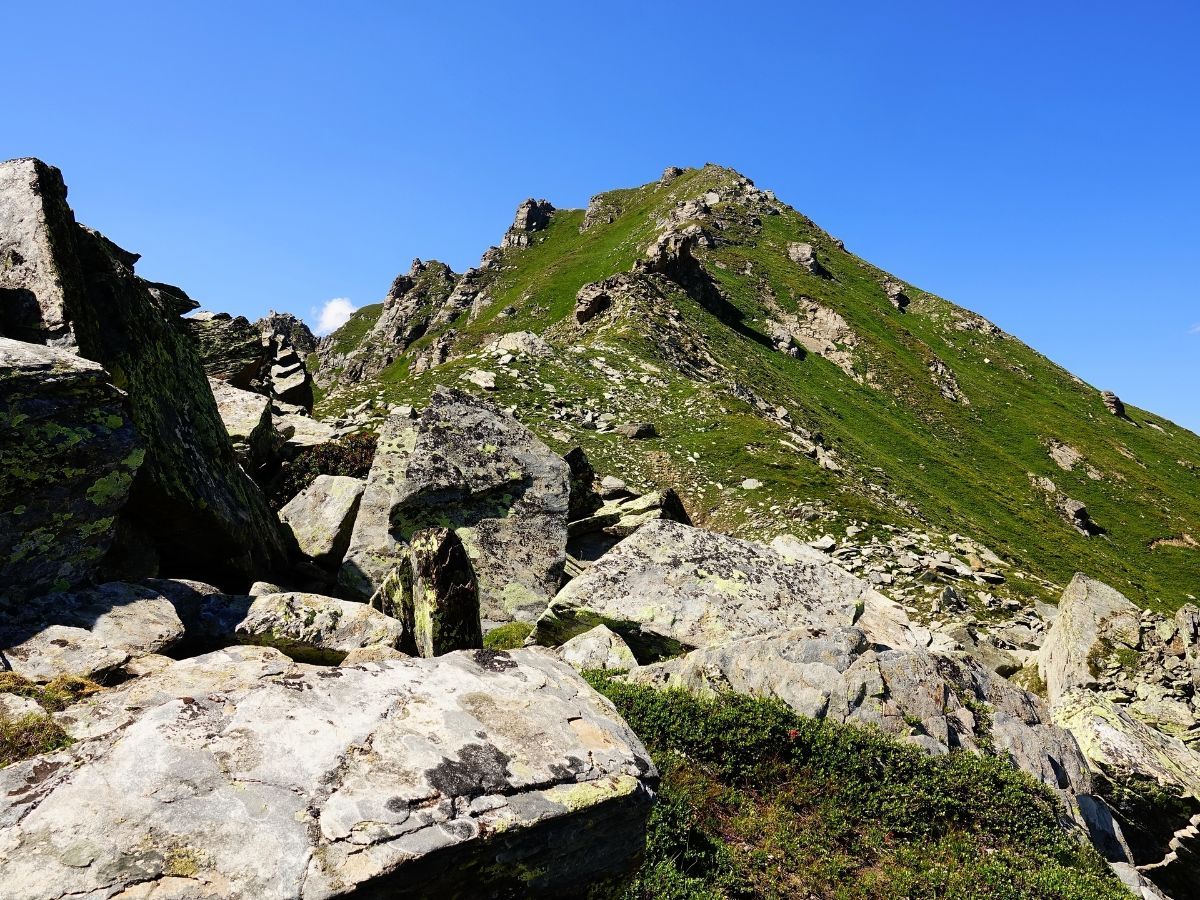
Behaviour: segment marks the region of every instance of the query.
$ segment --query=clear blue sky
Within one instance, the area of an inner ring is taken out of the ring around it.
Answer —
[[[1200,5],[1193,2],[860,3],[411,3],[163,3],[26,3],[5,5],[7,89],[0,121],[0,157],[39,155],[64,169],[78,217],[144,257],[140,273],[180,284],[208,307],[255,317],[272,307],[308,316],[332,297],[375,303],[412,257],[439,258],[461,271],[499,239],[520,199],[533,194],[563,206],[582,206],[593,192],[651,181],[667,165],[732,165],[843,238],[850,249],[906,279],[982,313],[1090,382],[1200,431]]]

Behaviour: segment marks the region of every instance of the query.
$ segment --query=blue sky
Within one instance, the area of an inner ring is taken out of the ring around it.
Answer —
[[[27,3],[5,7],[7,92],[0,120],[0,157],[36,155],[63,168],[78,217],[143,256],[141,274],[179,284],[207,306],[253,317],[275,307],[310,317],[332,297],[375,303],[412,257],[440,258],[461,271],[500,237],[520,199],[532,195],[579,207],[594,192],[653,180],[665,166],[718,162],[735,167],[845,240],[850,249],[913,283],[980,312],[1092,383],[1200,432],[1200,69],[1200,6],[1194,3],[860,3],[849,4],[759,3],[454,4],[329,3]]]

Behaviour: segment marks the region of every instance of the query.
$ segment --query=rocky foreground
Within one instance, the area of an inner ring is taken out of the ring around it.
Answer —
[[[806,542],[784,533],[764,544],[694,527],[674,490],[642,494],[594,471],[582,451],[556,454],[510,412],[461,388],[437,388],[425,406],[389,408],[369,451],[346,473],[353,422],[313,418],[312,339],[296,320],[275,314],[259,323],[204,313],[179,289],[136,276],[136,256],[74,221],[60,173],[35,159],[0,164],[0,660],[0,726],[41,736],[0,771],[0,890],[4,898],[438,896],[575,896],[620,884],[639,865],[659,775],[641,740],[578,671],[604,669],[631,684],[775,698],[803,716],[873,727],[934,755],[965,751],[999,757],[1049,787],[1061,801],[1063,829],[1092,844],[1141,897],[1188,896],[1195,885],[1200,758],[1193,746],[1200,675],[1200,609],[1187,605],[1171,618],[1140,611],[1118,592],[1081,574],[1037,621],[1009,623],[1007,649],[944,621],[920,621],[885,593],[887,579],[854,575],[832,539]],[[440,270],[418,270],[392,290],[411,307],[467,289]],[[985,585],[995,572],[948,555],[929,559],[928,573]],[[505,246],[524,248],[550,212],[536,202],[523,205]],[[494,354],[545,353],[536,334],[497,334]],[[1138,803],[1137,785],[1150,785],[1176,800],[1168,816]],[[580,322],[600,314],[617,283],[580,300]],[[340,364],[375,371],[390,362],[372,349]],[[819,260],[798,246],[792,260],[822,278]],[[392,304],[393,325],[413,316]]]

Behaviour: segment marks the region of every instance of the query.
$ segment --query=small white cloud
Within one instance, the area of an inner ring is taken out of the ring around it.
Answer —
[[[1195,323],[1189,330],[1188,334],[1200,334],[1200,323]]]
[[[348,298],[340,297],[328,300],[321,309],[318,317],[318,321],[315,329],[316,333],[322,335],[330,333],[346,323],[356,308]]]

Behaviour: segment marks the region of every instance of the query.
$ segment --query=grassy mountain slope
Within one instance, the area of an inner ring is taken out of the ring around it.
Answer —
[[[1200,551],[1188,537],[1200,535],[1200,438],[1160,417],[1131,407],[1123,419],[1108,413],[1098,391],[972,313],[908,284],[906,310],[895,308],[883,286],[890,276],[852,254],[804,216],[727,169],[708,165],[662,182],[600,195],[591,204],[608,217],[561,209],[527,247],[506,248],[482,274],[487,301],[452,321],[454,353],[443,365],[409,378],[408,362],[447,330],[431,329],[380,375],[361,384],[334,384],[317,413],[334,416],[366,399],[421,403],[436,383],[460,383],[475,368],[497,374],[494,395],[558,450],[583,445],[598,471],[619,475],[635,486],[668,485],[677,488],[697,523],[743,536],[768,537],[784,529],[809,537],[855,522],[867,524],[860,541],[888,526],[970,535],[1013,565],[1004,592],[1051,599],[1077,569],[1112,584],[1142,605],[1171,610],[1200,592]],[[656,239],[691,227],[702,235],[693,255],[714,290],[707,293],[646,275],[654,296],[617,304],[582,326],[573,321],[576,293],[586,284],[634,269]],[[525,330],[541,334],[555,352],[501,363],[484,348],[501,334]],[[776,348],[780,322],[794,333],[831,320],[834,327],[794,357]],[[1085,537],[1055,507],[1055,497],[1081,501],[1105,533]],[[617,422],[651,421],[659,437],[634,441],[587,421],[607,412]],[[344,351],[362,339],[379,310],[368,307],[331,340]],[[789,245],[810,244],[827,278],[792,260]],[[1063,444],[1070,471],[1053,461],[1049,449]],[[758,489],[742,489],[745,478],[762,482]],[[1052,480],[1049,493],[1030,476]]]

